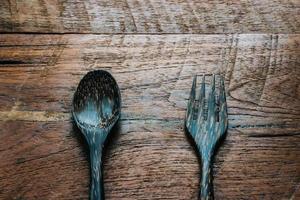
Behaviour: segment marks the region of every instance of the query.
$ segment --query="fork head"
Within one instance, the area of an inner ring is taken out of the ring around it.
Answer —
[[[227,108],[225,90],[224,81],[222,76],[218,75],[203,75],[200,88],[197,90],[197,76],[194,76],[187,109],[186,115],[186,119],[185,124],[188,131],[194,140],[199,150],[204,150],[205,152],[209,152],[214,149],[215,145],[219,140],[226,132],[228,122],[227,117]],[[207,85],[205,82],[208,77],[211,77],[211,84]],[[218,89],[216,92],[216,85],[218,85]]]

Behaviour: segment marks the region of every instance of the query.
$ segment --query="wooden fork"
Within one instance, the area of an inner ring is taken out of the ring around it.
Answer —
[[[194,76],[189,100],[187,109],[185,125],[189,133],[195,142],[199,156],[201,157],[202,166],[201,187],[199,199],[204,200],[210,200],[214,199],[213,192],[212,176],[211,175],[212,157],[214,154],[216,144],[219,143],[225,134],[228,122],[225,89],[223,77],[218,75],[219,79],[219,91],[216,95],[215,80],[217,75],[212,75],[210,87],[205,84],[205,80],[208,75],[203,75],[200,90],[198,95],[196,95],[197,76]]]

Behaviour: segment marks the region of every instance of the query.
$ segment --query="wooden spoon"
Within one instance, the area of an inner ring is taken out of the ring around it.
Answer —
[[[74,96],[73,100],[72,113],[77,125],[85,137],[89,146],[90,154],[91,177],[90,200],[104,200],[104,191],[102,175],[102,164],[101,159],[103,146],[106,139],[112,128],[119,118],[121,110],[121,97],[119,88],[115,80],[110,73],[102,70],[95,70],[97,71],[92,71],[86,74],[80,82]]]

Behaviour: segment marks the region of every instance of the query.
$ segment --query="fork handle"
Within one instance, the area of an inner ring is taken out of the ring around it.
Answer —
[[[213,192],[213,186],[211,173],[211,156],[206,157],[202,158],[202,162],[201,183],[201,188],[200,193],[199,200],[212,200],[214,199]]]

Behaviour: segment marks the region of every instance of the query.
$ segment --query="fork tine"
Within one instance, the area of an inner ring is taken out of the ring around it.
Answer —
[[[216,108],[215,91],[215,75],[212,76],[211,85],[211,90],[209,94],[208,101],[208,120],[207,118],[208,124],[213,125],[215,123],[216,119]]]
[[[200,124],[201,124],[201,120],[202,121],[204,116],[203,114],[204,110],[205,96],[205,74],[203,74],[202,78],[201,87],[199,95],[199,103],[198,112],[197,123]]]
[[[195,93],[196,87],[196,76],[194,76],[191,90],[188,103],[187,113],[186,120],[187,118],[187,122],[188,124],[186,125],[190,126],[191,124],[190,125],[194,112],[194,103],[196,92]]]
[[[223,133],[227,127],[227,108],[226,97],[224,81],[222,77],[220,77],[220,93],[219,97],[220,101],[220,110],[219,114],[220,124],[220,132]]]
[[[205,73],[202,77],[201,88],[199,96],[199,100],[201,103],[203,99],[204,101],[205,97]]]

